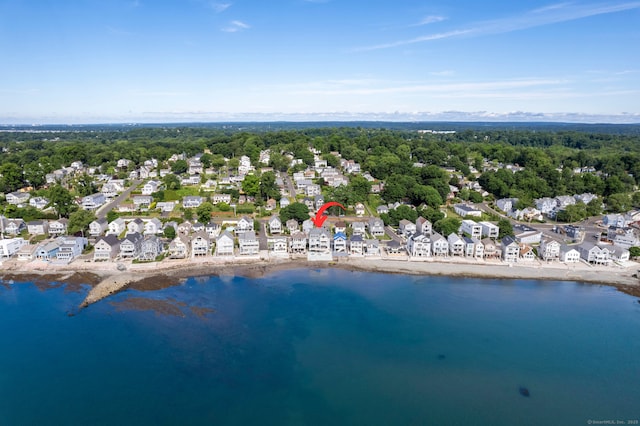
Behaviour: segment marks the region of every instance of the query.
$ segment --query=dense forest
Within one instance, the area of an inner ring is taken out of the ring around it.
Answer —
[[[314,163],[309,147],[319,149],[330,164],[337,164],[338,159],[330,152],[339,152],[343,158],[356,161],[375,178],[386,182],[382,195],[386,202],[408,200],[417,205],[421,203],[435,204],[449,192],[444,168],[455,169],[459,175],[478,182],[496,198],[517,197],[523,206],[530,205],[534,198],[588,192],[596,194],[620,211],[638,203],[638,194],[632,195],[640,182],[640,134],[635,134],[636,126],[611,128],[609,132],[588,132],[562,129],[552,130],[530,129],[515,125],[515,129],[469,128],[450,133],[424,132],[408,129],[394,129],[357,126],[343,127],[303,127],[291,130],[274,130],[263,125],[255,130],[242,130],[243,125],[213,127],[112,127],[26,131],[15,130],[0,132],[0,192],[9,192],[28,185],[39,187],[44,185],[46,173],[80,160],[87,166],[100,166],[103,173],[111,173],[118,159],[125,158],[132,160],[131,169],[152,157],[162,162],[177,152],[190,156],[208,150],[201,160],[206,167],[224,165],[224,159],[248,155],[255,164],[262,149],[271,149],[271,166],[280,171],[288,171],[290,163],[287,153],[307,164]],[[505,165],[516,165],[508,170]]]

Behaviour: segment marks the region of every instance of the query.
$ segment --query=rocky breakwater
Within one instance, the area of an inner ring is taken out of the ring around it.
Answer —
[[[124,272],[112,275],[105,278],[94,287],[90,291],[80,306],[80,308],[84,308],[105,298],[127,287],[131,283],[140,279],[139,274],[128,272]]]

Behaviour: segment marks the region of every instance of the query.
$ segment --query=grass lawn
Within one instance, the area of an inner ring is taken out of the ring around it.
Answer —
[[[164,190],[164,201],[181,201],[184,196],[196,195],[195,196],[199,195],[199,188],[195,187],[185,187],[178,190]]]

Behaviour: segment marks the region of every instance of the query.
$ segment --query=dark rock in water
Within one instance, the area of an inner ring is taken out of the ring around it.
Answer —
[[[522,396],[527,397],[531,396],[529,390],[525,387],[521,387],[519,388],[519,392]]]
[[[440,354],[437,356],[438,360],[443,360],[447,357],[444,354]]]

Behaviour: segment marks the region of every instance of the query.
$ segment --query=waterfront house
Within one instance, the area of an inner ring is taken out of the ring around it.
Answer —
[[[481,240],[484,248],[484,259],[497,259],[501,258],[502,253],[499,246],[490,238],[485,238]]]
[[[308,239],[309,245],[309,253],[330,253],[331,249],[331,242],[332,238],[329,232],[326,228],[322,227],[320,228],[314,228],[310,230]]]
[[[576,263],[580,262],[580,252],[574,247],[562,244],[560,247],[560,251],[559,258],[561,262],[568,263]]]
[[[461,237],[454,233],[452,233],[447,237],[447,241],[449,245],[449,251],[452,256],[464,256],[465,244]]]
[[[62,261],[70,262],[75,258],[81,255],[83,251],[87,245],[87,239],[83,237],[63,236],[65,237],[58,237],[59,249],[56,254],[56,259]]]
[[[417,218],[416,223],[416,232],[428,235],[432,233],[432,225],[430,221],[421,216]]]
[[[477,258],[478,259],[483,259],[484,257],[484,245],[482,241],[480,239],[476,238],[472,238],[472,239],[474,246],[474,250],[473,257]]]
[[[153,261],[162,253],[163,249],[163,245],[161,239],[155,235],[146,235],[142,243],[140,251],[139,260],[146,261]]]
[[[282,223],[279,217],[275,215],[268,220],[268,222],[269,232],[273,235],[282,233]]]
[[[376,237],[385,235],[384,223],[382,219],[373,217],[369,219],[369,232],[372,236]]]
[[[472,238],[480,238],[482,235],[482,229],[483,229],[481,224],[469,219],[465,219],[461,221],[461,225],[458,231],[462,234],[466,234]]]
[[[120,242],[115,235],[108,235],[106,236],[99,236],[96,241],[94,245],[94,261],[112,260],[119,254]]]
[[[392,256],[399,255],[402,253],[403,247],[401,243],[395,240],[392,240],[387,242],[385,248],[388,255]]]
[[[24,245],[29,244],[22,238],[11,238],[9,239],[0,239],[0,258],[8,258],[12,256],[18,252]]]
[[[444,257],[449,255],[449,245],[448,240],[438,233],[434,232],[431,237],[431,252],[433,256]]]
[[[238,235],[239,253],[241,255],[255,255],[259,254],[259,242],[254,231],[246,231]]]
[[[406,247],[408,252],[409,256],[414,257],[422,258],[431,256],[431,241],[427,234],[417,232],[409,237]]]
[[[560,248],[561,246],[559,242],[551,239],[546,238],[542,240],[538,249],[538,254],[541,259],[545,261],[556,261],[560,259]]]
[[[127,233],[137,233],[141,234],[144,233],[145,227],[144,221],[140,218],[136,218],[132,220],[127,224]]]
[[[234,237],[229,231],[225,231],[220,234],[216,240],[216,250],[215,252],[216,256],[234,256]]]
[[[200,257],[208,255],[210,251],[210,241],[208,235],[202,230],[194,234],[191,240],[191,257]]]
[[[185,235],[178,235],[170,242],[168,252],[169,250],[169,257],[172,259],[185,259],[189,257],[190,249],[191,246],[189,237]]]
[[[344,233],[340,232],[338,232],[333,235],[333,252],[340,255],[348,253],[347,252],[347,237]]]
[[[360,235],[364,237],[366,234],[366,222],[358,221],[353,221],[355,222],[351,222],[352,234],[353,235]]]
[[[513,230],[515,235],[515,240],[518,242],[528,244],[537,244],[541,242],[542,232],[529,226],[521,224],[517,224],[513,226]]]
[[[94,193],[96,194],[89,195],[82,198],[82,209],[91,211],[95,210],[107,202],[103,193]]]
[[[363,254],[366,256],[380,256],[380,247],[379,240],[375,239],[365,239],[364,243]]]
[[[535,253],[532,247],[526,244],[520,242],[519,247],[519,259],[523,261],[532,261],[536,259]]]
[[[28,233],[32,235],[47,235],[48,231],[48,221],[42,220],[34,220],[36,221],[31,221],[27,223],[27,225]]]
[[[608,264],[610,261],[610,252],[609,248],[597,245],[591,242],[585,242],[577,247],[577,249],[580,254],[581,259],[586,262],[593,264]]]
[[[307,244],[307,238],[305,233],[297,231],[299,232],[294,232],[291,236],[290,243],[290,247],[291,253],[298,254],[306,252]]]
[[[470,237],[464,236],[462,238],[461,236],[463,243],[464,241],[464,256],[467,257],[474,257],[475,249],[475,245],[474,240],[478,240]]]
[[[67,234],[68,219],[62,217],[61,219],[49,221],[48,229],[49,235],[54,236],[59,236]],[[106,226],[106,219],[105,221],[105,228]]]
[[[35,255],[38,247],[39,246],[26,243],[25,244],[21,246],[17,253],[17,257],[19,261],[30,261],[34,259],[35,259]]]
[[[513,237],[509,236],[505,236],[501,241],[502,256],[504,261],[509,262],[517,262],[520,254],[520,247],[517,241]]]
[[[352,255],[362,256],[364,253],[364,240],[362,236],[360,235],[352,235],[352,236],[349,240],[349,253]]]
[[[124,232],[126,228],[126,224],[124,220],[124,219],[119,217],[114,220],[108,224],[108,230],[107,234],[110,235],[119,235],[123,232]]]
[[[46,241],[38,245],[35,254],[36,259],[47,261],[56,259],[56,256],[60,248],[61,241],[57,240],[52,241]]]
[[[142,234],[138,232],[135,232],[127,234],[120,244],[120,257],[124,259],[134,259],[139,256],[142,244],[143,238]]]
[[[270,255],[279,256],[288,256],[288,244],[287,237],[283,236],[273,236],[268,238],[267,242],[268,250]]]

